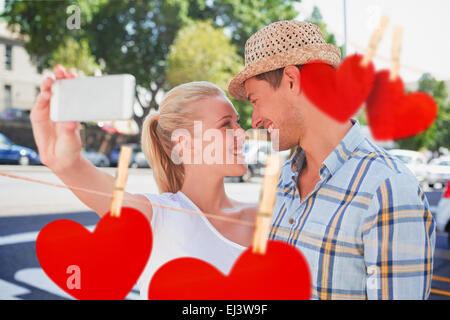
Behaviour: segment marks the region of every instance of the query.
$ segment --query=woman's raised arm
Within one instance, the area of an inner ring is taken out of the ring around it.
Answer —
[[[68,186],[94,190],[99,192],[112,194],[115,180],[113,176],[98,169],[81,154],[82,145],[79,130],[79,122],[53,122],[50,118],[51,87],[54,80],[48,76],[41,85],[41,91],[37,98],[30,115],[34,138],[40,155],[41,162],[51,170]],[[101,217],[110,210],[111,198],[75,189],[70,189],[78,198]],[[146,215],[150,222],[152,214],[151,204],[145,196],[132,194],[125,192],[123,206],[136,208]],[[59,65],[54,68],[55,79],[72,78],[76,76],[72,73]]]

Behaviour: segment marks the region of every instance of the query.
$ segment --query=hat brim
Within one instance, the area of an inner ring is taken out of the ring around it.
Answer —
[[[321,44],[317,45],[311,45],[301,48],[297,48],[262,59],[253,64],[248,66],[234,77],[231,81],[228,87],[229,94],[234,98],[240,100],[247,100],[246,90],[244,85],[245,81],[257,75],[291,65],[301,65],[316,60],[321,60],[335,67],[339,66],[340,60],[340,50],[336,46],[329,44]]]

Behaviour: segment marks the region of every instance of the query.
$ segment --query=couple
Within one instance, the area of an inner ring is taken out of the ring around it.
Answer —
[[[303,94],[301,80],[301,65],[313,60],[322,60],[336,67],[340,61],[339,49],[325,42],[321,31],[312,24],[295,21],[279,21],[262,28],[246,42],[245,59],[246,67],[229,84],[229,93],[235,98],[248,100],[253,105],[252,126],[256,128],[262,126],[270,132],[272,140],[279,140],[279,151],[298,146],[296,153],[282,167],[269,239],[287,242],[302,251],[310,266],[313,284],[313,299],[427,299],[430,293],[435,236],[435,224],[426,199],[416,179],[404,165],[365,138],[357,121],[337,122],[320,111]],[[224,188],[224,176],[241,176],[247,169],[242,162],[240,146],[245,133],[239,126],[238,114],[222,90],[208,82],[192,82],[175,87],[166,94],[160,105],[159,114],[147,116],[142,129],[142,148],[153,169],[154,176],[161,194],[125,194],[123,206],[135,207],[145,214],[152,226],[154,238],[152,254],[139,281],[141,295],[145,300],[152,275],[165,262],[183,256],[198,258],[210,263],[224,273],[228,273],[237,257],[251,244],[253,229],[247,225],[159,208],[151,203],[215,214],[220,217],[228,217],[254,223],[258,206],[241,203],[228,197]],[[81,143],[77,123],[53,123],[49,118],[52,78],[46,78],[31,113],[33,131],[42,161],[67,185],[92,189],[107,193],[113,191],[114,177],[98,169],[80,155]],[[187,135],[178,135],[174,142],[171,137],[175,130],[183,129],[192,134],[194,121],[201,121],[204,130],[213,129],[221,134],[223,141],[220,154],[224,157],[231,156],[235,161],[222,164],[196,163],[188,160],[201,150],[194,150]],[[101,216],[110,210],[110,200],[73,189],[78,198]],[[54,69],[56,79],[75,76],[59,66]],[[185,161],[176,165],[170,155],[176,146]],[[232,138],[226,139],[231,130]]]

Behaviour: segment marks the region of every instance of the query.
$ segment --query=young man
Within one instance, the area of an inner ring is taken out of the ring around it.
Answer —
[[[283,167],[281,175],[270,235],[270,239],[288,242],[301,250],[310,264],[313,283],[313,299],[427,299],[430,293],[435,236],[435,224],[426,199],[417,180],[407,168],[394,157],[365,138],[357,121],[351,120],[343,124],[324,114],[309,101],[302,91],[301,76],[301,65],[313,60],[322,60],[336,67],[340,61],[340,52],[334,45],[326,44],[320,30],[312,24],[295,21],[281,21],[265,26],[246,41],[245,56],[246,67],[230,82],[229,91],[234,98],[249,100],[253,106],[252,127],[262,126],[270,132],[272,139],[279,139],[279,150],[285,150],[298,145],[297,151]]]

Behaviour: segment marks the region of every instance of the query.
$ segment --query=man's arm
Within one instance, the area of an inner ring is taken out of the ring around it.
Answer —
[[[367,269],[366,288],[368,299],[427,299],[430,293],[433,264],[433,258],[435,243],[435,221],[429,209],[428,203],[416,179],[408,174],[399,173],[383,181],[378,188],[364,217],[362,229],[364,248],[364,257]]]

